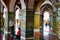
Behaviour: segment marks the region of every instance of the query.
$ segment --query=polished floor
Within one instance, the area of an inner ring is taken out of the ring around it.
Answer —
[[[35,34],[34,38],[35,36],[34,40],[44,40],[43,35],[42,37],[42,33],[38,32],[33,33]],[[9,35],[6,35],[4,40],[16,40],[14,38]],[[50,35],[48,39],[49,40],[57,40],[57,36],[55,35]],[[0,31],[0,40],[3,40],[3,37]]]

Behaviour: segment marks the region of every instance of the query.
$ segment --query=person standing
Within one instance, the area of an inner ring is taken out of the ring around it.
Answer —
[[[49,27],[50,27],[47,23],[43,25],[43,36],[45,40],[48,40],[49,38]]]
[[[21,30],[19,26],[17,33],[17,39],[20,40],[21,40]]]
[[[14,24],[13,20],[10,19],[9,24],[11,35],[12,36],[14,36]]]

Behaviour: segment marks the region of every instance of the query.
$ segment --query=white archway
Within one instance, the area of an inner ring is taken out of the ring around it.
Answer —
[[[21,12],[19,7],[18,6],[15,8],[18,8],[15,13],[15,35],[17,35],[18,28],[20,27],[20,14]]]

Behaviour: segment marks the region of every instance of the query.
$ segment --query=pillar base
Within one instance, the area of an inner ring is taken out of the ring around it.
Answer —
[[[28,37],[30,38],[22,37],[21,35],[21,40],[34,40],[34,37]]]

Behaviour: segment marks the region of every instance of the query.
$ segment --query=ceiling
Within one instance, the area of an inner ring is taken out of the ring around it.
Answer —
[[[36,9],[36,8],[40,3],[40,5],[46,0],[24,0],[27,8],[31,7],[31,9],[35,9]],[[3,0],[8,8],[9,8],[9,11],[14,11],[14,8],[15,4],[20,4],[20,0]],[[52,2],[56,1],[57,2],[59,1],[57,0],[52,0],[54,1],[50,0]],[[30,5],[29,6],[29,4],[30,4]],[[32,7],[33,7],[34,8],[32,8]]]

